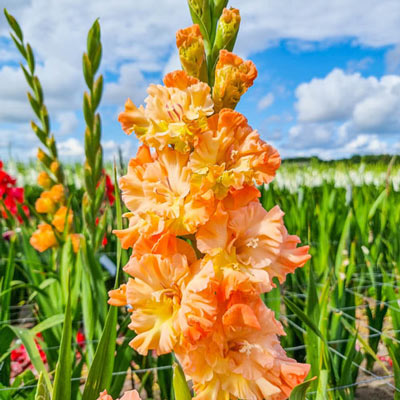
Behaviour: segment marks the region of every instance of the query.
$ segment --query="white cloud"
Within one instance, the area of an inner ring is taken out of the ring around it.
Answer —
[[[120,105],[130,96],[140,104],[145,96],[146,73],[159,74],[180,67],[175,46],[175,30],[191,24],[186,0],[148,0],[144,2],[97,0],[88,0],[83,7],[81,0],[0,0],[0,8],[7,7],[19,20],[27,40],[31,43],[37,57],[37,72],[42,83],[50,115],[58,120],[61,133],[72,131],[77,122],[67,116],[73,116],[81,106],[84,85],[81,69],[81,58],[85,47],[87,31],[94,20],[99,17],[102,31],[103,52],[102,71],[116,76],[116,81],[105,83],[104,103],[111,106]],[[398,19],[400,4],[399,0],[366,0],[362,1],[334,0],[330,1],[310,0],[304,7],[298,7],[296,0],[288,0],[284,8],[280,0],[270,0],[267,5],[265,0],[236,0],[234,6],[239,7],[242,15],[242,23],[236,50],[242,55],[251,55],[285,39],[291,39],[292,47],[300,51],[305,51],[324,41],[327,43],[344,38],[353,38],[355,43],[368,46],[397,45],[400,40],[400,25]],[[339,72],[331,84],[326,77],[324,82],[312,81],[305,86],[298,102],[299,122],[303,124],[321,123],[325,121],[338,121],[342,124],[350,122],[345,132],[355,131],[353,135],[376,131],[386,122],[386,129],[391,132],[399,124],[392,112],[397,106],[397,85],[394,81],[385,83],[374,78],[365,79],[355,74],[345,74]],[[33,115],[28,105],[25,95],[27,88],[20,70],[0,65],[0,123],[27,122]],[[0,52],[0,62],[11,60],[13,47],[8,44]],[[0,15],[0,39],[8,38],[8,28],[3,15]],[[387,57],[388,68],[399,63],[394,49]],[[64,142],[68,152],[78,152],[78,142]],[[325,137],[325,131],[313,126],[314,135],[321,140]],[[377,112],[372,117],[370,110],[378,104]],[[305,132],[305,127],[300,127],[298,131]]]
[[[57,115],[57,121],[59,124],[59,128],[57,132],[60,136],[67,135],[75,132],[75,131],[78,126],[79,121],[75,113],[73,112],[68,111],[66,112],[62,112]]]
[[[351,121],[354,131],[362,133],[372,133],[395,132],[400,131],[400,115],[398,111],[400,107],[400,76],[394,75],[386,75],[378,79],[374,77],[363,78],[359,73],[347,74],[342,70],[336,68],[324,78],[314,78],[310,82],[299,85],[296,90],[298,118],[301,123],[320,123],[336,121]]]
[[[349,73],[353,73],[359,71],[366,70],[374,62],[373,58],[369,57],[364,57],[364,58],[357,60],[351,60],[347,62],[347,72]]]
[[[141,103],[146,93],[146,87],[144,78],[139,68],[133,62],[128,64],[123,64],[120,69],[120,73],[118,81],[116,82],[107,83],[105,87],[104,99],[104,103],[108,105],[115,105],[122,107],[128,97],[133,101],[137,103]]]
[[[272,105],[275,99],[274,95],[271,91],[264,96],[262,97],[258,103],[258,108],[259,110],[263,110],[267,108]]]
[[[385,56],[386,68],[389,73],[399,72],[400,62],[400,44],[397,44],[397,45],[387,52]]]
[[[391,145],[400,131],[400,75],[386,75],[378,79],[374,77],[365,78],[358,73],[346,73],[340,69],[336,69],[323,78],[315,78],[298,86],[295,93],[297,98],[296,109],[298,113],[297,123],[289,129],[288,146],[300,152],[305,150],[309,155],[316,154],[320,156],[337,158],[354,154],[383,153],[389,153],[394,152],[395,147]]]
[[[84,152],[83,144],[78,140],[75,138],[70,138],[66,140],[58,142],[58,147],[60,155],[65,158],[66,157],[76,158],[81,157],[83,156]]]
[[[367,96],[372,87],[376,86],[378,83],[376,78],[363,78],[359,73],[351,74],[346,74],[340,69],[335,69],[324,78],[314,78],[308,83],[304,83],[298,86],[295,93],[298,100],[296,104],[296,108],[298,112],[299,120],[306,122],[315,122],[341,120],[351,117],[352,112],[356,104]]]

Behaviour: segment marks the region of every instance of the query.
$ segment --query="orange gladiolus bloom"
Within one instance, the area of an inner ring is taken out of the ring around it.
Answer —
[[[258,184],[269,183],[274,178],[276,171],[280,165],[280,156],[274,148],[261,140],[258,133],[247,124],[247,119],[240,113],[224,108],[220,113],[209,119],[209,130],[200,137],[190,157],[189,165],[193,172],[195,182],[199,185],[207,185],[211,187],[218,198],[224,198],[230,188],[241,189],[247,185],[252,185],[254,181]]]
[[[210,93],[210,87],[206,84],[188,76],[183,71],[169,74],[164,78],[165,86],[159,85],[151,85],[148,89],[149,96],[145,99],[146,109],[141,105],[138,109],[129,98],[125,105],[125,111],[118,116],[124,131],[128,134],[135,132],[137,136],[144,144],[155,147],[159,151],[172,144],[179,152],[188,152],[192,145],[195,135],[203,131],[207,126],[207,117],[213,113],[213,104]]]
[[[177,152],[169,148],[160,151],[152,157],[148,148],[142,147],[138,152],[138,156],[130,161],[127,174],[120,179],[120,185],[122,192],[122,197],[128,209],[133,213],[140,216],[147,214],[157,215],[164,221],[165,229],[176,235],[184,235],[194,233],[197,227],[207,221],[214,208],[214,199],[212,190],[192,190],[191,171],[188,167],[188,155]],[[131,227],[131,232],[135,232],[141,228]]]
[[[272,279],[276,276],[282,284],[287,274],[304,265],[310,257],[308,251],[310,246],[296,247],[300,241],[297,236],[289,235],[283,223],[283,212],[276,206],[268,212],[263,208],[259,202],[251,202],[247,205],[235,210],[225,211],[220,205],[216,212],[205,225],[200,228],[196,236],[199,250],[209,255],[215,265],[224,268],[230,267],[249,275],[254,283],[260,285],[259,291],[270,291],[274,286]]]
[[[62,233],[64,231],[65,223],[66,221],[69,228],[71,227],[73,219],[73,213],[71,209],[68,212],[68,218],[67,215],[67,207],[63,206],[57,210],[57,211],[54,216],[52,221],[52,225],[56,228],[58,232]]]
[[[37,229],[32,235],[30,239],[30,243],[38,252],[43,252],[49,248],[53,247],[57,245],[57,241],[51,225],[47,224],[40,224]]]
[[[298,363],[294,360],[287,357],[279,342],[278,335],[284,334],[281,324],[276,320],[272,311],[266,308],[261,299],[254,308],[259,322],[259,328],[255,329],[238,319],[231,325],[218,324],[211,336],[199,341],[193,346],[183,344],[177,348],[176,353],[186,373],[192,377],[196,394],[195,399],[202,400],[215,400],[236,398],[256,400],[269,399],[283,400],[288,398],[292,389],[298,384],[302,382],[309,372],[309,365]]]

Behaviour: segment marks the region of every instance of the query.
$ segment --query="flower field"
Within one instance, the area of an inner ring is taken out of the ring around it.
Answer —
[[[99,110],[104,80],[99,71],[102,53],[100,21],[95,21],[89,32],[82,64],[87,89],[83,95],[85,163],[65,164],[52,130],[40,79],[36,74],[34,53],[16,19],[5,10],[13,41],[21,56],[21,69],[29,86],[28,99],[33,112],[32,128],[40,142],[36,160],[25,164],[11,159],[0,164],[0,399],[71,400],[153,399],[170,400],[246,400],[400,398],[400,166],[395,157],[324,163],[315,159],[282,162],[278,150],[263,140],[244,115],[234,110],[257,76],[256,65],[232,53],[240,23],[239,9],[227,8],[227,1],[188,1],[194,25],[177,31],[176,39],[182,70],[167,72],[162,84],[150,84],[145,104],[136,106],[129,98],[118,118],[122,133],[139,143],[137,153],[109,164],[104,159],[101,138],[102,122]]]

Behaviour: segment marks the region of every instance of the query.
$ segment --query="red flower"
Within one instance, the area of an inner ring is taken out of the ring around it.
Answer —
[[[24,189],[20,187],[15,187],[16,179],[10,176],[7,172],[3,170],[3,164],[0,160],[0,197],[3,201],[7,211],[0,206],[1,215],[6,219],[8,218],[8,213],[17,217],[20,223],[22,220],[22,216],[18,212],[18,208],[17,204],[22,204],[24,201]],[[29,209],[25,206],[21,206],[26,216],[29,216]]]
[[[115,201],[114,190],[114,185],[111,180],[110,176],[107,173],[106,176],[106,194],[110,205],[113,205]]]
[[[20,345],[19,347],[11,352],[11,376],[14,377],[18,375],[24,371],[29,368],[32,369],[34,368],[27,352],[24,345]],[[44,352],[41,348],[37,340],[35,338],[35,343],[39,352],[42,361],[45,363],[47,362],[46,356]],[[41,339],[41,333],[37,334],[37,338]]]

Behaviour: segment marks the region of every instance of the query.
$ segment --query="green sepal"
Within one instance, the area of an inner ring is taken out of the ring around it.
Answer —
[[[93,78],[92,65],[90,60],[87,54],[85,52],[82,59],[83,71],[84,77],[87,85],[91,90],[93,83]]]
[[[23,41],[23,33],[17,21],[12,15],[8,13],[7,9],[4,9],[4,13],[7,20],[10,26],[13,30],[21,42]]]
[[[35,61],[33,52],[31,47],[29,43],[26,46],[26,59],[32,76],[34,74],[35,68]]]

